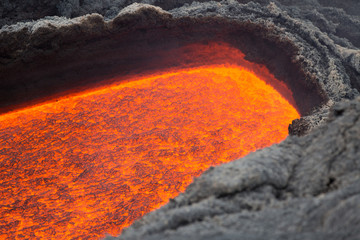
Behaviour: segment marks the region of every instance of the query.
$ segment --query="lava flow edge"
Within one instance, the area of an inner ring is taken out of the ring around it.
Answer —
[[[61,99],[0,116],[3,152],[1,164],[4,202],[1,209],[8,234],[2,232],[3,237],[42,237],[77,236],[83,238],[101,237],[105,233],[118,234],[121,229],[148,212],[161,206],[184,190],[192,182],[192,178],[198,176],[209,167],[234,160],[256,150],[281,141],[286,137],[288,124],[299,115],[295,108],[271,86],[254,75],[253,71],[238,65],[226,64],[199,67],[152,75],[90,91],[74,96],[68,96]],[[291,91],[278,84],[287,94]],[[181,164],[175,164],[173,159],[178,159]],[[259,66],[255,72],[265,68]],[[274,77],[264,71],[265,76]]]

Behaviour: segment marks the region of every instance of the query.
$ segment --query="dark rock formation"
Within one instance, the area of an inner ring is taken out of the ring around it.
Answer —
[[[55,17],[3,27],[0,31],[0,92],[0,109],[31,101],[34,97],[41,98],[49,94],[56,94],[104,79],[106,75],[122,74],[141,69],[151,69],[178,65],[180,61],[176,62],[160,57],[157,66],[148,65],[153,62],[146,59],[154,58],[159,50],[165,52],[192,42],[221,41],[231,44],[244,52],[248,60],[264,64],[279,79],[284,81],[293,90],[295,99],[302,115],[309,115],[315,109],[325,108],[342,99],[352,99],[359,94],[360,64],[360,54],[354,43],[338,35],[333,22],[318,12],[327,9],[319,5],[314,13],[313,22],[303,19],[307,17],[305,8],[272,4],[264,5],[251,2],[245,4],[229,1],[186,4],[182,7],[173,9],[167,12],[153,6],[136,4],[126,7],[114,18],[107,21],[100,15],[94,14],[72,19]],[[356,17],[348,15],[343,11],[331,9],[331,14],[356,24]],[[322,120],[322,115],[318,115],[305,118],[309,127],[318,125]],[[357,25],[346,24],[356,33]],[[321,23],[325,31],[315,26]]]
[[[164,207],[147,215],[124,231],[119,239],[240,239],[325,239],[360,239],[360,98],[349,102],[344,102],[333,107],[327,124],[317,129],[304,137],[289,137],[282,143],[256,152],[236,161],[214,168],[210,169],[192,183],[183,194],[172,200]],[[107,237],[109,240],[118,238]]]
[[[186,3],[191,3],[192,0],[169,1],[167,0],[138,0],[140,1],[132,0],[26,0],[28,1],[20,0],[4,0],[0,2],[0,27],[7,24],[13,24],[20,21],[24,22],[28,21],[35,20],[49,16],[68,17],[68,18],[81,16],[86,14],[97,13],[101,14],[107,19],[114,18],[119,12],[123,8],[136,2],[138,3],[151,4],[162,8],[168,10],[178,7],[180,7]],[[201,0],[198,2],[204,2],[207,0]]]

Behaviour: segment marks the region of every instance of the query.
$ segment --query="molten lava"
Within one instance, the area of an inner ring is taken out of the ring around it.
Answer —
[[[295,108],[270,85],[245,68],[235,65],[214,65],[180,70],[147,77],[74,96],[0,116],[0,239],[97,239],[106,233],[119,234],[121,230],[143,215],[163,205],[183,191],[192,181],[209,167],[234,160],[256,150],[279,142],[287,136],[288,124],[299,115]]]

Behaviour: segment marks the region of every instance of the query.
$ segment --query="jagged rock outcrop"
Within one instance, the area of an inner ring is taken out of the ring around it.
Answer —
[[[124,54],[124,49],[147,53],[152,49],[157,49],[180,45],[195,41],[224,41],[236,46],[246,54],[248,60],[266,65],[277,78],[283,80],[293,91],[300,110],[303,115],[312,115],[304,118],[302,129],[310,129],[323,121],[327,107],[343,99],[352,99],[359,94],[360,84],[360,52],[357,46],[356,34],[346,39],[342,32],[358,32],[358,16],[348,15],[345,11],[316,4],[313,11],[308,10],[303,3],[299,7],[290,5],[255,3],[240,4],[236,1],[228,1],[185,4],[184,6],[166,11],[154,6],[143,4],[133,4],[123,9],[115,18],[108,20],[97,14],[88,15],[73,19],[67,19],[63,17],[55,17],[3,27],[0,31],[0,78],[1,91],[0,107],[6,106],[6,102],[31,100],[31,96],[41,96],[45,93],[54,93],[48,88],[49,74],[55,77],[50,81],[61,82],[62,86],[72,88],[85,83],[78,75],[101,76],[115,68],[114,63],[129,62],[119,58],[129,56]],[[69,74],[75,71],[77,75],[64,77],[58,72],[65,72]],[[137,61],[148,58],[139,54]],[[69,65],[76,66],[75,70],[69,71]],[[341,19],[343,24],[336,23],[334,19]],[[314,109],[321,110],[315,114],[310,114]],[[293,130],[293,133],[305,134],[298,130]],[[109,52],[107,46],[114,48]],[[36,74],[36,82],[34,72],[43,71]],[[73,53],[79,57],[73,58]],[[345,31],[348,27],[352,31]],[[89,62],[90,57],[95,60]]]
[[[360,97],[355,100],[335,105],[332,110],[327,124],[317,129],[304,137],[290,137],[280,144],[256,152],[236,161],[210,169],[192,183],[183,194],[172,200],[165,206],[147,215],[124,231],[119,238],[108,237],[107,239],[228,239],[334,239],[360,239],[360,233]]]

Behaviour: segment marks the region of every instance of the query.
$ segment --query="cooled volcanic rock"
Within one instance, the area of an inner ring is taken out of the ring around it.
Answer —
[[[150,213],[124,231],[119,238],[108,237],[107,239],[236,239],[317,239],[360,239],[360,231],[360,97],[355,100],[335,105],[332,110],[327,124],[303,137],[288,137],[284,142],[256,152],[236,161],[210,169],[192,183],[183,194],[172,200],[167,205],[156,211]]]
[[[18,21],[34,20],[48,16],[56,16],[75,17],[91,13],[97,13],[101,14],[107,18],[111,18],[117,15],[118,12],[125,7],[135,2],[155,5],[167,10],[173,9],[194,2],[191,0],[179,0],[175,1],[169,0],[142,0],[138,1],[132,0],[115,0],[111,1],[107,0],[29,0],[25,1],[21,0],[5,0],[0,2],[0,26],[17,22]],[[337,1],[321,0],[293,1],[295,0],[259,0],[253,1],[263,5],[273,2],[287,6],[295,6],[301,9],[312,10],[324,7],[338,8],[350,15],[357,15],[360,8],[360,3],[356,0]],[[247,3],[252,1],[250,0],[238,0],[239,3]],[[206,2],[206,0],[200,0],[196,2]],[[360,33],[354,33],[348,32],[351,34],[357,34],[358,37]],[[346,27],[338,27],[342,29]]]
[[[304,117],[293,122],[289,129],[292,135],[306,135],[302,137],[290,136],[280,144],[254,153],[246,157],[222,166],[211,168],[193,183],[185,192],[162,208],[147,215],[124,231],[120,239],[232,239],[240,237],[244,239],[360,239],[360,173],[359,169],[360,103],[359,97],[360,83],[360,6],[358,1],[293,1],[289,0],[227,1],[142,1],[149,4],[131,4],[135,1],[91,1],[55,0],[51,1],[29,1],[22,6],[23,1],[4,1],[0,3],[1,25],[29,19],[36,21],[5,25],[0,30],[0,109],[30,100],[35,96],[45,96],[88,84],[90,75],[97,83],[109,73],[114,75],[146,69],[162,69],[179,63],[159,53],[193,42],[224,41],[238,48],[245,53],[248,60],[263,64],[279,79],[285,82],[292,90],[300,111]],[[37,20],[47,15],[57,15]]]
[[[320,111],[343,99],[352,99],[359,94],[360,84],[360,53],[357,47],[358,39],[359,17],[347,14],[344,10],[315,4],[313,9],[309,10],[310,5],[302,4],[298,7],[265,2],[241,4],[235,1],[195,3],[166,11],[147,4],[133,4],[124,8],[116,17],[106,21],[100,14],[93,14],[71,19],[60,17],[49,17],[45,19],[3,27],[0,31],[0,80],[1,89],[0,108],[30,100],[36,96],[42,97],[47,94],[55,94],[65,89],[78,87],[103,78],[107,73],[122,75],[129,71],[139,72],[144,69],[167,68],[171,62],[156,55],[158,51],[172,48],[192,42],[223,41],[235,46],[244,52],[248,60],[264,64],[277,78],[282,80],[293,90],[295,99],[302,115],[306,115],[302,130],[297,130],[296,122],[290,130],[295,134],[303,134],[323,121],[325,114]],[[156,59],[160,62],[156,65],[150,65],[151,61],[145,59]],[[316,109],[318,114],[311,114]],[[54,89],[52,85],[60,85]]]

